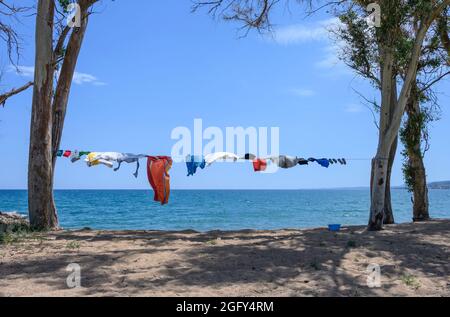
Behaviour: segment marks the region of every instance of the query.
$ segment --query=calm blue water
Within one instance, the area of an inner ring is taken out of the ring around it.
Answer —
[[[346,190],[248,191],[231,190],[203,191],[172,191],[169,205],[162,206],[152,201],[153,192],[143,190],[127,190],[107,191],[103,190],[69,191],[56,191],[55,196],[61,225],[67,229],[90,227],[94,229],[146,229],[173,230],[192,229],[202,231],[218,229],[224,230],[298,228],[325,226],[330,223],[340,223],[346,225],[365,225],[368,219],[369,193],[367,189]],[[27,209],[27,191],[14,190],[10,191],[0,190],[0,211],[17,211],[26,215]],[[410,195],[405,189],[394,189],[392,194],[396,222],[410,222],[412,217]],[[430,190],[431,215],[435,218],[450,218],[450,190]]]

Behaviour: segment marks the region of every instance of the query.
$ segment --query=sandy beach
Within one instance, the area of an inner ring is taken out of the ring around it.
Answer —
[[[219,232],[198,233],[193,231],[175,232],[140,231],[64,231],[42,234],[15,235],[6,237],[0,247],[0,296],[450,296],[450,220],[434,220],[426,223],[391,225],[381,232],[367,232],[364,227],[347,227],[337,233],[329,232],[325,229]],[[69,273],[65,270],[70,263],[78,263],[81,268],[81,288],[69,289],[65,281]],[[381,269],[381,287],[371,288],[367,286],[367,268],[369,264],[378,264]]]

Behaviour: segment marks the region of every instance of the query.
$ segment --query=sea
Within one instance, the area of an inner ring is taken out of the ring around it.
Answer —
[[[354,189],[301,190],[172,190],[169,204],[162,206],[153,200],[153,192],[149,190],[55,190],[55,197],[60,224],[64,229],[77,229],[84,228],[112,230],[185,230],[190,229],[198,231],[222,230],[304,228],[325,227],[329,224],[354,225],[364,225],[368,222],[370,194],[368,188]],[[27,215],[27,192],[23,190],[0,190],[0,211],[15,212]],[[412,216],[411,195],[406,189],[392,189],[392,201],[396,223],[411,222]],[[450,190],[437,190],[429,190],[430,213],[433,218],[450,218]]]

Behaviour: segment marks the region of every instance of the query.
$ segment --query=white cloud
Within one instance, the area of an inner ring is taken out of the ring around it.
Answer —
[[[102,86],[107,84],[105,83],[100,81],[94,76],[90,74],[85,73],[75,72],[73,78],[73,83],[78,84],[76,85],[91,84],[97,86]],[[34,66],[18,66],[16,67],[11,65],[9,68],[9,71],[14,72],[18,75],[25,77],[32,78],[34,75]]]
[[[308,97],[313,96],[317,93],[314,91],[309,89],[295,88],[296,89],[291,89],[290,92],[291,93],[294,95],[302,97]]]
[[[275,30],[273,35],[273,39],[276,43],[285,45],[296,44],[314,41],[327,41],[329,38],[329,31],[334,28],[340,25],[339,19],[335,18],[330,18],[332,19],[322,20],[313,24],[303,25],[304,24],[299,24],[282,27]]]
[[[343,25],[338,18],[333,18],[319,21],[313,24],[303,25],[298,24],[279,28],[274,31],[273,40],[276,43],[283,45],[291,45],[300,44],[308,42],[316,42],[325,44],[324,53],[320,60],[314,64],[316,67],[324,70],[329,69],[333,69],[333,73],[337,71],[341,74],[347,73],[345,64],[340,60],[338,56],[342,49],[343,43],[333,41],[331,38],[330,33],[338,29],[343,27]]]
[[[344,111],[350,113],[359,113],[363,111],[364,109],[361,105],[355,104],[350,104],[345,107]]]
[[[11,65],[9,69],[11,71],[15,72],[19,75],[26,77],[33,77],[34,75],[34,67],[32,66],[18,66],[16,67]]]

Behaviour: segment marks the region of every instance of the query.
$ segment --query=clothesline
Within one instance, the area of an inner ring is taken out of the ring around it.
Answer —
[[[154,192],[154,200],[159,202],[164,205],[168,203],[170,192],[170,178],[169,171],[172,167],[173,161],[172,157],[168,156],[153,156],[145,154],[138,154],[114,152],[96,152],[72,150],[60,150],[55,154],[59,157],[65,157],[70,159],[72,163],[79,161],[82,157],[87,156],[84,160],[88,167],[103,165],[113,169],[115,162],[119,165],[113,170],[118,172],[123,162],[130,163],[136,163],[136,171],[132,174],[137,178],[140,165],[139,160],[147,158],[147,174],[148,180]],[[346,165],[350,159],[338,158],[310,158],[306,159],[295,156],[280,155],[263,157],[259,158],[255,155],[251,154],[246,154],[241,157],[233,153],[227,152],[216,152],[204,156],[192,155],[188,155],[185,159],[188,174],[186,176],[191,176],[195,174],[199,168],[202,169],[218,161],[224,161],[228,160],[237,161],[251,161],[255,172],[262,172],[267,170],[269,163],[274,164],[278,167],[284,169],[289,169],[299,165],[308,165],[311,163],[316,163],[323,167],[327,168],[332,165]]]

